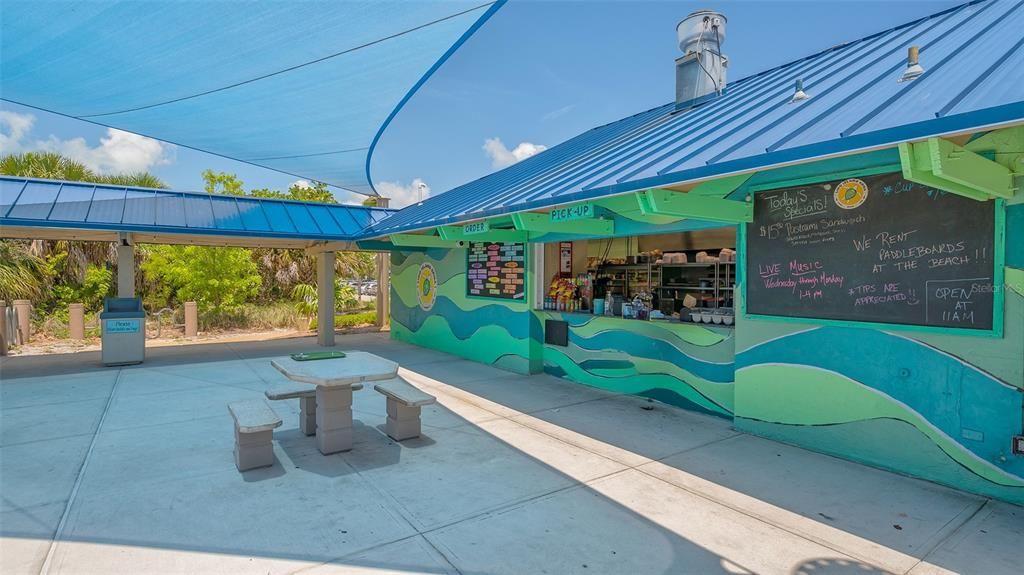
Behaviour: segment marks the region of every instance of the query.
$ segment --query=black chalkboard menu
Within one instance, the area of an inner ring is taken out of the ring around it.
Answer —
[[[995,295],[995,201],[980,202],[904,180],[899,173],[887,173],[754,193],[754,221],[746,227],[746,310],[747,314],[982,330],[992,330]]]
[[[525,300],[526,246],[522,243],[470,242],[467,251],[467,295],[516,300]]]

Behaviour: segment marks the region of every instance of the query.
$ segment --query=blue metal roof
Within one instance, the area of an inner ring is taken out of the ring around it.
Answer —
[[[663,186],[894,145],[906,141],[1024,121],[1024,1],[978,0],[802,59],[729,84],[724,94],[680,113],[673,102],[589,131],[512,166],[406,208],[368,230],[368,237],[535,209],[658,186]],[[925,73],[913,81],[900,82],[909,46],[918,44]],[[802,79],[810,99],[791,104],[796,79]]]
[[[4,100],[132,132],[346,188],[359,193],[374,194],[368,169],[373,150],[390,121],[431,74],[506,1],[478,0],[305,0],[301,2],[142,2],[135,0],[94,0],[74,2],[3,0],[0,22],[0,65]]]
[[[0,176],[0,227],[20,227],[70,229],[241,237],[268,239],[294,239],[314,241],[346,241],[358,236],[361,231],[387,217],[393,210],[356,206],[174,191],[169,190]]]

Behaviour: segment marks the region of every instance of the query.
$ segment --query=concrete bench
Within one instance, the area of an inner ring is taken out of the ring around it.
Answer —
[[[272,430],[282,425],[282,421],[267,403],[263,400],[251,400],[228,404],[228,408],[234,420],[235,441],[234,452],[236,465],[239,471],[243,471],[272,465],[274,460],[272,441]]]
[[[386,432],[388,436],[397,441],[418,437],[421,433],[421,407],[435,403],[436,398],[415,387],[400,377],[376,383],[374,389],[387,397],[387,409]]]
[[[306,436],[313,436],[316,432],[316,387],[299,383],[282,385],[265,391],[266,397],[271,400],[278,400],[299,399],[300,405],[300,429]],[[364,388],[362,383],[356,383],[351,386],[352,391],[358,391]]]

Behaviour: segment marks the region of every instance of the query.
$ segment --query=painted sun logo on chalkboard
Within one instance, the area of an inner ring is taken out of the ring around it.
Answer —
[[[868,188],[865,182],[859,179],[848,179],[839,183],[834,190],[833,195],[835,203],[840,207],[846,209],[853,209],[858,207],[864,203],[868,195]]]
[[[436,273],[433,266],[428,263],[422,263],[419,269],[417,277],[417,297],[419,306],[425,311],[429,311],[435,303],[437,291],[437,280]]]

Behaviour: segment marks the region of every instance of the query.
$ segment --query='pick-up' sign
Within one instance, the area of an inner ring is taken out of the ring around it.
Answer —
[[[589,203],[583,203],[565,207],[553,209],[550,213],[550,222],[563,222],[584,219],[591,219],[595,217],[595,210],[593,204]]]

